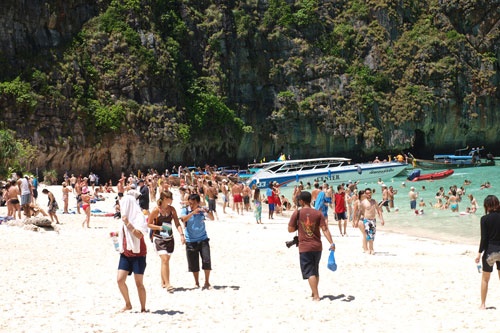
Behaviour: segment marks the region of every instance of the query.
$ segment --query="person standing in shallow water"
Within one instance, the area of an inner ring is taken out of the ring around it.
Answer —
[[[479,308],[483,310],[486,309],[485,303],[487,295],[490,276],[493,270],[494,262],[496,262],[497,270],[500,279],[500,203],[497,197],[493,195],[488,195],[484,201],[485,214],[481,219],[480,223],[481,233],[481,239],[478,254],[475,261],[479,265],[482,256],[482,268],[483,268],[481,284],[481,304]],[[497,256],[496,261],[488,263],[488,257],[493,255]]]

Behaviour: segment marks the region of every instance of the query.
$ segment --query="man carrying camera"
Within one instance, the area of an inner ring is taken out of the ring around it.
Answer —
[[[300,263],[303,279],[307,279],[311,288],[313,300],[320,301],[318,290],[319,276],[319,263],[321,258],[322,244],[321,240],[320,229],[331,245],[329,249],[334,249],[333,241],[329,229],[321,212],[310,207],[311,199],[311,193],[305,191],[300,193],[298,200],[299,205],[303,208],[294,212],[288,225],[288,231],[291,233],[298,231],[298,238],[294,237],[293,242],[287,242],[287,246],[295,245],[299,246]]]

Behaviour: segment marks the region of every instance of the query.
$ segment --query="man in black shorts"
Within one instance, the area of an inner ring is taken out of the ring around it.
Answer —
[[[311,192],[301,192],[298,199],[299,206],[303,207],[299,210],[296,210],[291,217],[288,226],[288,231],[292,233],[298,230],[300,263],[303,279],[307,279],[311,288],[313,301],[320,301],[318,290],[319,276],[319,263],[321,258],[322,244],[321,240],[320,229],[331,245],[330,249],[334,248],[333,241],[324,217],[321,211],[310,208],[311,198]]]

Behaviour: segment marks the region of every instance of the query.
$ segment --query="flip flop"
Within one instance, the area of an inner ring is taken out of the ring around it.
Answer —
[[[175,289],[173,286],[171,286],[167,288],[167,290],[169,293],[173,293]]]

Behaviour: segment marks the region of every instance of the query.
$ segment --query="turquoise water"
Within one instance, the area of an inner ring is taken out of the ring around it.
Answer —
[[[404,175],[396,177],[392,179],[384,180],[387,186],[392,186],[399,192],[395,195],[394,206],[400,209],[396,214],[392,208],[389,214],[384,210],[384,217],[387,225],[378,229],[382,231],[385,230],[399,232],[411,235],[472,244],[479,244],[480,228],[479,224],[480,218],[484,213],[483,202],[486,196],[492,194],[500,196],[500,166],[485,167],[467,168],[456,169],[454,174],[444,179],[432,181],[407,182]],[[472,194],[477,200],[479,208],[475,215],[462,215],[446,210],[433,209],[430,203],[436,203],[435,196],[440,187],[444,187],[446,195],[451,185],[463,186],[466,192],[459,204],[459,212],[463,212],[471,205],[467,195]],[[415,216],[414,212],[410,209],[408,193],[413,185],[419,193],[417,208],[424,210],[424,215]],[[378,202],[382,200],[381,185],[374,183],[359,183],[358,190],[368,187],[376,189],[374,197]],[[294,188],[286,188],[281,192],[290,199]],[[489,181],[493,188],[480,190],[480,185]],[[419,199],[423,199],[427,207],[418,207]],[[441,170],[422,170],[421,174],[427,174]],[[465,179],[472,180],[471,185],[464,186]],[[406,188],[402,188],[402,182],[406,183]],[[422,190],[422,186],[426,186],[426,190]]]

